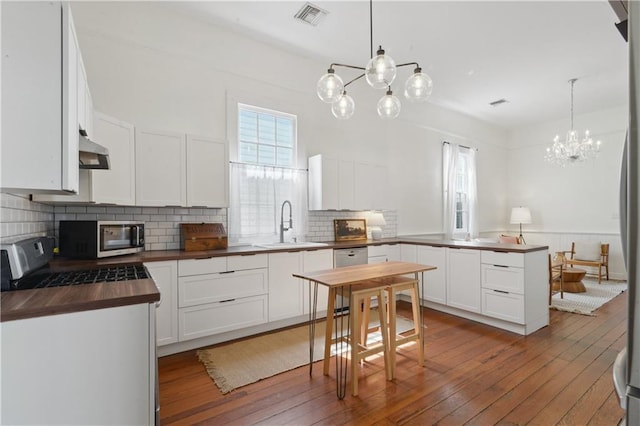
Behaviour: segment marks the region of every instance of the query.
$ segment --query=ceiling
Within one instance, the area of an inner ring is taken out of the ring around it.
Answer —
[[[570,108],[570,79],[575,77],[575,115],[626,105],[628,89],[628,46],[614,25],[619,20],[607,0],[586,1],[373,1],[373,44],[382,46],[397,63],[418,62],[435,82],[431,102],[506,128],[513,128],[551,120],[568,119]],[[316,27],[294,20],[293,16],[306,2],[301,1],[210,1],[163,3],[168,7],[176,8],[195,17],[269,43],[327,64],[318,71],[318,79],[333,61],[364,67],[370,56],[369,1],[310,1],[315,5],[327,11],[328,15]],[[402,83],[408,77],[411,67],[401,69],[398,77]],[[490,106],[489,103],[501,99],[508,101],[499,106]],[[345,81],[355,75],[343,70]]]

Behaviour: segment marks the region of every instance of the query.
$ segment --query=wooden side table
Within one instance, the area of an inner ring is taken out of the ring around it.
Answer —
[[[582,280],[586,274],[586,270],[581,269],[577,268],[567,268],[562,271],[563,279],[563,289],[565,292],[576,293],[586,292],[586,288],[582,282]]]

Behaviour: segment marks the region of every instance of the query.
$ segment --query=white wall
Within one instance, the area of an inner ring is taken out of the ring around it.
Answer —
[[[96,109],[143,127],[184,132],[226,138],[234,134],[228,130],[228,99],[260,102],[264,106],[272,105],[299,115],[300,167],[306,167],[306,158],[317,153],[342,156],[387,165],[398,214],[398,234],[442,232],[441,145],[443,139],[477,147],[479,161],[480,231],[500,229],[506,217],[506,146],[507,134],[504,130],[430,104],[414,105],[404,102],[400,119],[390,122],[381,121],[375,113],[375,105],[380,94],[361,84],[350,85],[350,93],[356,101],[356,115],[349,121],[340,121],[333,118],[328,105],[320,102],[315,94],[316,81],[327,68],[326,63],[302,57],[225,30],[169,12],[160,2],[126,3],[77,2],[72,4],[79,40]]]
[[[530,207],[533,224],[523,226],[527,242],[549,245],[551,253],[557,250],[569,250],[572,241],[580,240],[609,242],[611,246],[611,268],[616,278],[623,278],[626,274],[622,257],[619,229],[619,184],[622,153],[629,112],[625,106],[593,113],[575,116],[575,129],[583,135],[587,128],[592,132],[592,138],[602,140],[601,152],[596,159],[586,162],[560,167],[546,163],[544,159],[545,149],[559,132],[562,139],[569,126],[569,119],[544,123],[515,130],[509,135],[508,170],[508,196],[509,208],[520,205]],[[509,225],[514,232],[518,225]]]

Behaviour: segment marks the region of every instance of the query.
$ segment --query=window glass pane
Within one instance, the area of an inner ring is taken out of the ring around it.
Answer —
[[[275,116],[271,115],[263,114],[259,114],[258,119],[259,132],[259,136],[260,144],[264,144],[275,145],[276,139],[276,135]]]
[[[293,167],[293,150],[289,148],[284,148],[278,147],[276,153],[277,151],[277,165],[284,167]]]
[[[252,143],[243,143],[240,145],[239,160],[240,162],[251,163],[257,163],[258,160],[257,155],[257,145]]]
[[[268,165],[276,165],[276,154],[275,147],[261,144],[258,148],[258,152],[259,164]]]
[[[293,120],[286,118],[277,118],[277,137],[278,145],[280,146],[293,147]]]
[[[255,112],[244,110],[240,110],[239,119],[239,140],[243,142],[249,142],[258,143],[258,128],[257,115]]]

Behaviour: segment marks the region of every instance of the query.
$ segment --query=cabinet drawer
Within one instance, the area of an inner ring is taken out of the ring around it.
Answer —
[[[524,324],[524,296],[516,294],[487,289],[483,289],[482,294],[482,314],[504,320],[520,324]]]
[[[238,271],[225,273],[198,275],[185,277],[179,277],[178,282],[179,293],[178,296],[178,307],[185,307],[199,305],[244,297],[264,294],[268,293],[268,269],[253,269],[255,270]]]
[[[524,267],[524,254],[520,253],[504,252],[499,252],[482,250],[481,253],[481,263],[485,264],[489,264],[505,266]]]
[[[373,245],[367,247],[368,255],[369,257],[382,256],[386,256],[388,250],[388,246],[386,245],[381,245],[373,246]]]
[[[228,271],[227,270],[227,257],[212,257],[214,258],[200,259],[187,259],[178,261],[178,276],[186,276],[208,274]]]
[[[255,296],[229,301],[179,309],[179,341],[183,341],[261,324],[267,322],[267,295]]]
[[[492,289],[522,294],[524,294],[524,269],[515,267],[497,266],[493,265],[481,264],[482,278],[482,287]]]
[[[268,266],[268,254],[250,254],[252,255],[247,255],[231,256],[227,257],[227,271],[235,271],[248,269],[267,268]]]

